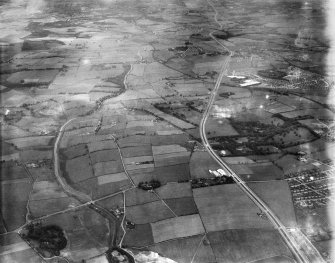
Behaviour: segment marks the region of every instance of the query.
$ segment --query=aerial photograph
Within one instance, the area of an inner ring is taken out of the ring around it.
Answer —
[[[0,262],[9,263],[335,263],[335,0],[0,0],[0,128],[1,145],[0,180]]]

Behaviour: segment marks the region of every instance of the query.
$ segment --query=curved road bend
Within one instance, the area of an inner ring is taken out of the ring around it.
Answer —
[[[65,192],[70,195],[74,197],[82,203],[87,203],[89,208],[90,208],[105,218],[110,222],[113,221],[114,225],[114,229],[110,231],[110,235],[113,230],[113,236],[110,243],[110,246],[115,247],[117,246],[117,242],[118,224],[118,220],[116,216],[108,210],[92,201],[91,197],[86,194],[76,190],[69,186],[65,180],[61,175],[60,167],[59,162],[59,146],[61,139],[64,135],[65,129],[75,118],[69,120],[60,128],[58,136],[55,143],[54,150],[54,168],[55,176]],[[125,251],[119,246],[118,249],[123,251],[126,255],[130,257],[130,262],[135,262],[133,257],[129,253]]]
[[[217,39],[213,35],[214,31],[209,34],[210,37],[229,53],[229,54],[222,67],[214,88],[211,93],[211,95],[200,124],[200,135],[203,143],[207,151],[216,161],[233,179],[243,192],[247,194],[250,199],[261,209],[273,225],[279,232],[285,242],[295,257],[298,263],[321,263],[325,262],[320,254],[312,244],[312,243],[306,240],[305,236],[301,233],[303,237],[297,240],[297,236],[293,236],[281,222],[279,219],[269,208],[247,185],[213,150],[208,141],[206,134],[206,122],[209,116],[211,108],[213,104],[223,78],[226,73],[231,58],[234,53],[225,46]],[[214,10],[215,12],[215,21],[220,25],[220,29],[222,29],[222,25],[217,20],[217,11],[214,5],[207,0]]]

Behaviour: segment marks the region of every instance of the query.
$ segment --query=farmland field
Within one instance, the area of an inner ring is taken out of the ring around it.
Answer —
[[[134,189],[132,189],[126,192],[126,206],[133,206],[148,203],[153,202],[159,200],[157,196],[154,193],[142,190],[143,189],[136,188]]]
[[[170,208],[176,215],[181,216],[196,214],[198,213],[198,210],[193,198],[194,197],[185,197],[181,198],[176,198],[166,199],[165,201]]]
[[[110,162],[105,162],[97,163],[93,165],[94,173],[95,176],[98,176],[108,174],[119,173],[123,171],[123,167],[121,161],[108,161]]]
[[[165,184],[169,182],[176,182],[180,181],[189,180],[190,178],[189,172],[189,168],[188,164],[179,164],[181,165],[166,166],[160,167],[156,167],[148,171],[136,170],[138,171],[130,171],[130,175],[135,182],[137,184],[142,181],[149,181],[153,179],[159,180],[162,184]]]
[[[81,145],[72,146],[62,150],[61,153],[68,159],[72,159],[77,157],[82,156],[88,153],[87,145],[85,144],[79,144]]]
[[[121,149],[122,155],[125,158],[140,156],[148,156],[152,155],[152,152],[151,145],[141,145],[143,146],[127,147]]]
[[[134,136],[130,136],[123,138],[122,138],[118,140],[118,144],[119,144],[121,148],[128,147],[142,146],[145,145],[150,144],[150,137],[141,135],[132,135]]]
[[[281,170],[270,162],[265,162],[261,163],[257,163],[241,165],[247,169],[251,169],[249,170],[252,171],[251,175],[247,177],[243,175],[243,178],[247,181],[257,181],[276,180],[283,179],[283,174]]]
[[[179,146],[181,145],[175,144],[173,145],[168,145],[156,146],[152,146],[152,149],[153,155],[158,155],[172,153],[182,152],[186,152],[187,150],[186,148]]]
[[[114,141],[110,140],[105,140],[107,141],[101,141],[93,142],[88,144],[88,148],[90,153],[97,151],[105,150],[109,149],[113,149],[117,148],[117,147]]]
[[[126,212],[126,217],[130,220],[136,224],[143,224],[150,223],[169,218],[173,217],[173,215],[171,211],[159,200],[159,201],[152,202],[134,206],[127,207]]]
[[[226,229],[261,228],[272,228],[272,225],[268,221],[261,218],[257,215],[259,208],[242,192],[236,184],[227,184],[226,185],[222,185],[193,189],[194,198],[205,227],[208,232],[226,230]]]
[[[183,146],[189,139],[187,135],[185,134],[176,134],[172,135],[161,135],[151,136],[151,142],[153,146],[167,145],[174,144],[178,144]]]
[[[214,251],[216,258],[222,263],[230,263],[234,262],[238,263],[243,262],[251,262],[262,259],[282,255],[291,257],[291,254],[277,231],[265,229],[231,229],[233,230],[228,230],[208,233],[208,236],[210,243]]]
[[[3,218],[7,227],[7,231],[11,231],[23,225],[26,221],[26,216],[25,218],[27,212],[26,208],[26,204],[32,187],[28,179],[24,180],[26,181],[22,181],[15,183],[2,183],[1,187],[1,191],[2,199],[0,200],[6,200],[7,202],[2,204],[1,210]]]
[[[191,177],[194,178],[209,178],[213,176],[209,173],[209,170],[216,170],[220,168],[220,167],[206,151],[195,151],[192,155],[190,161],[190,169]]]
[[[186,197],[190,197],[192,196],[192,192],[190,183],[189,182],[185,183],[180,183],[170,182],[172,183],[167,183],[167,184],[160,187],[155,190],[159,196],[163,199],[178,198]]]
[[[192,262],[192,259],[196,252],[197,252],[194,263],[205,263],[216,262],[214,257],[213,252],[210,246],[204,246],[202,243],[203,235],[197,235],[191,237],[181,238],[164,242],[159,243],[149,247],[150,250],[158,253],[175,261],[179,263]],[[201,250],[196,251],[200,243]]]
[[[173,239],[203,234],[205,231],[202,224],[201,220],[198,214],[193,214],[195,215],[190,215],[178,217],[174,217],[174,218],[162,220],[155,223],[151,223],[153,234],[154,241],[157,243],[168,240]]]
[[[269,207],[279,219],[283,224],[284,226],[289,227],[296,227],[296,221],[295,212],[293,206],[292,198],[290,189],[288,184],[285,180],[283,181],[276,181],[257,183],[248,183],[248,185],[254,193],[260,197]]]
[[[71,180],[76,183],[77,182],[85,180],[90,178],[93,177],[93,173],[92,168],[90,164],[90,160],[87,154],[83,156],[79,157],[67,161],[66,164],[66,171],[68,174]]]
[[[144,225],[137,224],[134,229],[129,230],[128,229],[124,239],[123,244],[128,246],[129,247],[142,247],[152,245],[154,242],[151,225],[149,223],[147,224],[142,224]]]
[[[89,155],[93,165],[94,164],[101,162],[114,161],[121,161],[120,156],[118,149],[112,149],[110,150],[103,150],[90,153],[90,155]]]
[[[12,180],[27,178],[28,175],[27,174],[25,170],[22,166],[20,166],[13,162],[2,162],[4,163],[0,163],[0,175],[1,181]]]
[[[171,153],[158,155],[154,155],[154,157],[155,167],[168,166],[186,163],[188,163],[190,158],[190,152],[178,152],[176,153]]]
[[[51,149],[48,149],[44,150],[27,150],[20,152],[20,160],[24,162],[31,162],[46,159],[52,159],[53,154]]]

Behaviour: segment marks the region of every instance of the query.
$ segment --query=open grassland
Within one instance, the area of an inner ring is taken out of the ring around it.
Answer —
[[[248,185],[255,193],[257,195],[263,200],[286,227],[296,227],[296,219],[295,212],[293,206],[292,198],[290,190],[288,183],[284,180],[285,181],[277,181],[254,183],[248,183]]]
[[[195,215],[190,215],[178,217],[170,218],[172,219],[167,219],[160,221],[151,224],[153,232],[154,241],[157,243],[168,240],[173,239],[203,234],[205,231],[202,224],[199,214],[193,214]]]
[[[128,219],[136,224],[143,224],[150,223],[165,219],[170,218],[174,216],[173,214],[163,202],[159,200],[159,201],[152,202],[143,204],[142,205],[138,205],[127,207],[126,211],[126,215],[127,219]]]
[[[225,230],[228,229],[260,228],[271,228],[272,226],[268,221],[261,218],[257,215],[259,209],[242,191],[236,184],[225,184],[227,185],[222,185],[193,189],[194,198],[205,227],[208,232]]]
[[[195,151],[192,155],[190,161],[190,169],[191,177],[194,178],[209,178],[213,176],[209,173],[209,170],[216,170],[220,168],[220,167],[206,151]]]
[[[233,230],[218,231],[209,233],[208,236],[210,243],[218,262],[223,263],[230,263],[251,262],[266,258],[271,258],[271,257],[284,255],[285,256],[291,257],[291,254],[277,231],[265,229],[231,229]]]
[[[127,230],[123,243],[125,246],[132,247],[143,247],[148,246],[154,244],[154,240],[153,237],[151,224],[147,223],[149,224],[142,224],[144,225],[137,224],[134,229],[127,229]]]

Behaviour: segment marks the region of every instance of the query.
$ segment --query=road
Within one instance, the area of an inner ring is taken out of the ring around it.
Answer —
[[[212,92],[200,123],[200,134],[204,147],[214,160],[232,177],[235,182],[248,197],[261,209],[268,219],[278,231],[296,259],[297,263],[320,263],[325,262],[319,252],[303,234],[300,230],[290,231],[285,227],[279,219],[269,208],[247,185],[214,151],[208,141],[206,134],[206,122],[210,114],[210,111],[215,101],[216,95],[220,87],[223,78],[227,73],[227,71],[233,52],[225,46],[217,39],[213,35],[214,31],[209,34],[212,39],[219,44],[222,48],[228,52],[227,58],[224,62],[219,75]],[[220,29],[222,29],[222,25],[217,21],[217,11],[214,5],[208,1],[209,4],[211,5],[215,12],[215,21],[220,25]]]

